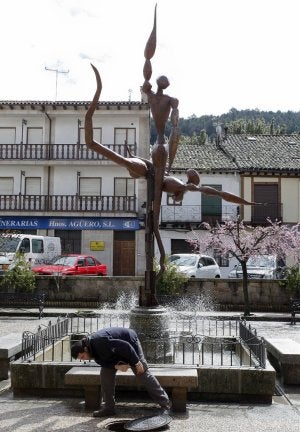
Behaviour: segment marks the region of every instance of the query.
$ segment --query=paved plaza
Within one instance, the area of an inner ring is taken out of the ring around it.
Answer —
[[[10,389],[10,381],[0,381],[0,430],[7,432],[59,431],[72,432],[117,430],[120,423],[142,416],[156,415],[157,409],[147,399],[142,402],[130,398],[119,397],[117,406],[118,416],[104,420],[91,417],[91,412],[85,409],[83,400],[79,398],[49,398],[33,396],[26,396],[14,397]],[[300,432],[300,386],[283,387],[279,382],[272,403],[267,405],[253,404],[189,402],[187,414],[176,414],[172,416],[172,421],[166,430],[177,432],[187,431],[224,432],[253,432]],[[288,337],[300,342],[300,323],[293,327],[286,321],[280,321],[280,315],[273,316],[273,321],[268,317],[261,315],[261,321],[254,321],[250,324],[257,329],[258,335],[265,337]],[[50,312],[48,316],[40,320],[31,316],[16,317],[12,316],[0,316],[0,336],[13,332],[17,333],[26,330],[35,331],[39,325],[47,325],[51,320],[55,321],[54,313]]]

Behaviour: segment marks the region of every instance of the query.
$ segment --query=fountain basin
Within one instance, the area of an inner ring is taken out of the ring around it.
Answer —
[[[188,400],[232,401],[239,402],[271,403],[275,388],[275,380],[276,372],[267,360],[265,367],[261,367],[249,357],[249,352],[243,343],[236,343],[236,337],[227,335],[217,336],[219,326],[216,322],[214,328],[210,322],[196,324],[192,319],[192,323],[186,324],[187,330],[183,332],[184,322],[179,336],[171,345],[173,366],[178,367],[178,362],[182,362],[182,367],[197,369],[199,385],[197,389],[188,389]],[[64,376],[72,367],[81,365],[78,361],[71,361],[70,348],[70,341],[77,328],[83,328],[87,331],[95,331],[94,325],[98,318],[90,318],[87,322],[81,319],[81,326],[76,327],[74,322],[68,320],[58,323],[66,328],[66,334],[41,349],[41,338],[38,334],[39,350],[33,350],[30,355],[11,363],[11,386],[15,395],[24,394],[31,394],[43,396],[74,396],[83,397],[83,390],[80,386],[70,388],[64,384]],[[203,329],[209,329],[207,345],[195,336],[191,336],[191,329],[197,328],[199,333]],[[151,367],[172,367],[168,355],[165,364],[150,364]],[[184,348],[175,353],[173,348],[182,343]],[[68,333],[67,323],[72,328],[72,332]],[[208,365],[206,360],[211,357],[212,361]],[[233,356],[235,360],[225,364]],[[224,356],[225,351],[229,352],[229,357]],[[211,343],[213,343],[211,351],[208,347]],[[28,350],[34,345],[30,342]],[[231,325],[227,327],[231,329],[235,326]],[[129,387],[126,391],[133,390]],[[169,336],[169,342],[173,339]],[[92,360],[91,365],[96,364]],[[188,337],[189,343],[185,342]],[[194,346],[199,348],[195,351]],[[218,355],[213,357],[213,353]]]

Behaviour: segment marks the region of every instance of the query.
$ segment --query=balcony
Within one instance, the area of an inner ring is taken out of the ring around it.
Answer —
[[[184,226],[188,225],[193,227],[199,225],[203,222],[207,222],[213,226],[216,222],[221,222],[227,219],[232,219],[236,217],[237,213],[237,205],[228,205],[219,206],[209,205],[185,205],[181,206],[175,205],[163,205],[161,208],[161,226],[166,228],[169,224],[173,227]]]
[[[113,212],[136,213],[136,196],[94,196],[62,195],[17,195],[0,195],[0,212],[13,212],[24,211],[28,213],[33,212],[84,212],[93,213],[106,212],[108,213]]]
[[[89,150],[85,144],[0,144],[0,160],[81,160],[107,160],[106,158],[92,150]],[[128,150],[136,155],[137,143],[129,145],[121,144],[105,144],[106,147],[125,157],[130,157]]]

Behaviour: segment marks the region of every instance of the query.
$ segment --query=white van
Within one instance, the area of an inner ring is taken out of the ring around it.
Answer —
[[[61,242],[59,237],[52,237],[39,235],[19,234],[5,234],[0,236],[0,272],[8,269],[11,264],[13,264],[16,252],[20,252],[24,253],[26,261],[31,263],[32,265],[48,261],[61,254]]]
[[[250,257],[247,263],[247,273],[249,279],[281,279],[285,277],[285,273],[287,268],[284,260],[276,255],[263,255],[259,256],[254,256]],[[228,278],[242,278],[243,276],[242,269],[240,263],[234,267],[234,269],[229,273]]]

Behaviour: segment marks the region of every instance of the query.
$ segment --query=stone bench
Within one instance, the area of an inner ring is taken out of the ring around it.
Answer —
[[[8,379],[9,365],[11,360],[12,360],[17,356],[21,354],[22,350],[22,335],[18,333],[13,333],[0,337],[0,380]]]
[[[274,368],[280,371],[284,384],[300,384],[300,343],[288,338],[269,338],[265,340],[265,341],[269,359]]]
[[[163,388],[171,388],[172,410],[179,412],[186,412],[187,393],[188,389],[196,389],[198,386],[198,376],[196,368],[187,369],[181,368],[151,367],[150,371],[158,380]],[[93,409],[97,409],[99,405],[101,391],[100,372],[100,367],[88,366],[72,367],[65,375],[64,380],[65,385],[76,385],[84,388],[85,396],[85,403],[87,408]],[[139,385],[132,371],[130,369],[127,373],[118,371],[116,375],[116,387],[120,386],[125,387],[136,387]]]
[[[8,308],[25,310],[26,311],[28,307],[33,307],[38,309],[39,319],[43,318],[43,311],[47,295],[43,293],[16,292],[0,292],[0,309]]]

